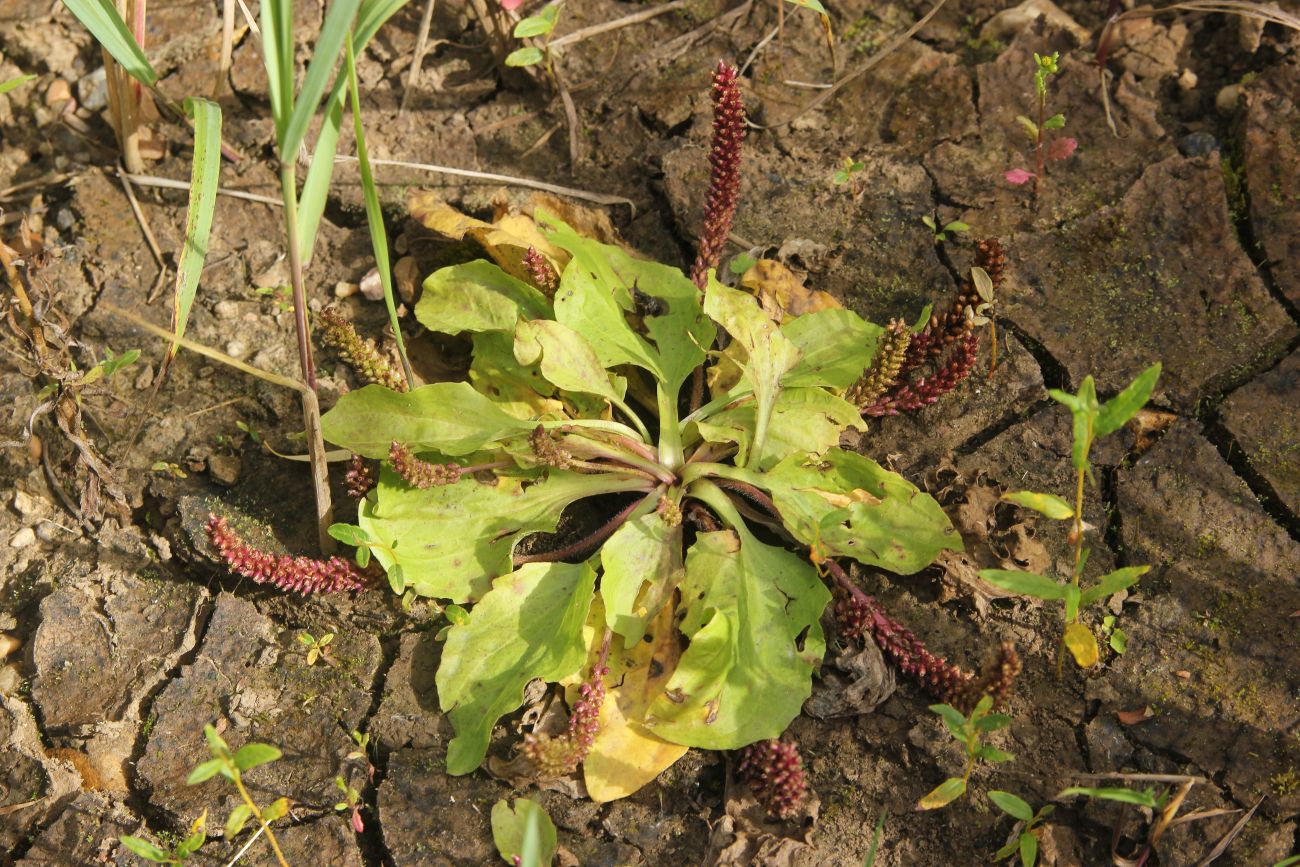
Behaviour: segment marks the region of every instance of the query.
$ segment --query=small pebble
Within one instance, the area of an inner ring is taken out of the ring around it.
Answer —
[[[37,538],[44,542],[57,542],[60,534],[69,532],[67,529],[56,523],[49,521],[41,521],[36,526],[35,531]]]
[[[36,534],[32,527],[24,527],[17,532],[11,539],[9,544],[11,548],[18,549],[28,547],[36,541]]]
[[[97,112],[107,107],[108,100],[105,68],[101,67],[81,78],[77,84],[77,91],[80,105],[85,109],[92,112]]]
[[[209,474],[215,482],[227,486],[232,486],[237,482],[240,474],[241,462],[240,457],[229,455],[210,455],[207,460],[207,466]]]
[[[1242,87],[1238,84],[1230,84],[1221,89],[1217,94],[1215,100],[1215,104],[1216,108],[1220,113],[1230,115],[1236,112]]]
[[[75,224],[75,217],[69,208],[64,208],[58,209],[55,219],[56,226],[62,231],[69,231]]]
[[[251,350],[245,341],[239,339],[235,339],[228,342],[225,347],[226,353],[236,359],[243,360]]]
[[[1194,157],[1205,156],[1221,149],[1220,144],[1215,136],[1207,132],[1202,131],[1192,133],[1184,137],[1179,144],[1179,149],[1182,154],[1188,157]]]
[[[28,517],[35,513],[38,508],[38,504],[35,498],[21,490],[15,490],[12,503],[15,510],[24,517]]]
[[[237,302],[229,300],[224,300],[217,303],[214,308],[214,313],[218,319],[231,319],[236,317],[239,313],[240,307]]]
[[[0,668],[0,695],[10,696],[14,695],[22,684],[22,678],[20,673],[16,667],[12,665],[7,665]]]
[[[362,294],[367,300],[374,301],[384,300],[384,293],[382,283],[377,269],[372,268],[363,278],[360,283],[360,290]]]
[[[20,639],[6,633],[0,633],[0,660],[5,659],[15,652],[20,648],[22,643]]]
[[[358,292],[360,287],[357,284],[344,281],[338,281],[334,288],[334,296],[340,299],[350,297]]]
[[[148,388],[153,384],[154,376],[153,366],[150,364],[145,364],[136,378],[133,386],[138,390],[143,390]]]
[[[1178,80],[1178,84],[1181,89],[1185,91],[1189,91],[1195,88],[1199,80],[1197,75],[1190,69],[1184,69],[1181,74]]]
[[[70,84],[64,79],[55,79],[47,89],[45,97],[45,105],[52,107],[59,106],[67,102],[72,97]]]

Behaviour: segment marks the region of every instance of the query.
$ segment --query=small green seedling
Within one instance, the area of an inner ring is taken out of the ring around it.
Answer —
[[[881,813],[874,827],[872,839],[869,848],[865,857],[863,867],[874,867],[883,833],[883,829],[889,813],[888,808],[882,808]]]
[[[855,199],[862,194],[862,182],[859,176],[865,170],[865,163],[846,156],[840,169],[835,172],[832,179],[835,186],[849,185],[851,193]]]
[[[1056,390],[1050,392],[1051,397],[1069,408],[1073,417],[1072,464],[1076,471],[1075,505],[1053,494],[1022,491],[1005,494],[1003,499],[1038,512],[1051,520],[1072,521],[1069,539],[1074,548],[1074,566],[1068,583],[1063,584],[1053,578],[1033,573],[993,569],[981,570],[980,577],[999,588],[1045,600],[1061,600],[1064,604],[1064,629],[1058,654],[1058,677],[1065,650],[1069,650],[1079,667],[1088,668],[1096,664],[1100,656],[1098,642],[1090,627],[1079,621],[1080,611],[1133,585],[1149,570],[1148,566],[1123,567],[1101,577],[1090,588],[1082,589],[1081,582],[1089,551],[1083,544],[1086,527],[1082,519],[1085,480],[1093,477],[1089,455],[1096,438],[1116,432],[1146,404],[1159,376],[1162,367],[1158,363],[1148,368],[1114,398],[1102,404],[1097,401],[1095,384],[1091,376],[1085,377],[1077,394]],[[1127,638],[1121,631],[1117,640],[1112,630],[1111,640],[1126,648]]]
[[[318,637],[314,636],[309,632],[303,631],[297,636],[297,640],[305,647],[308,666],[314,665],[317,660],[324,660],[327,664],[331,662],[328,657],[328,647],[333,641],[336,633],[330,632],[325,633]]]
[[[196,785],[219,775],[231,782],[235,787],[242,801],[229,814],[224,827],[224,836],[231,840],[242,831],[250,818],[255,819],[272,850],[280,867],[289,867],[270,825],[287,814],[289,809],[289,799],[282,797],[266,807],[259,807],[252,798],[244,784],[242,774],[259,766],[279,759],[283,753],[277,747],[262,743],[249,743],[233,752],[211,724],[205,726],[204,731],[212,758],[196,766],[187,779],[187,784]]]
[[[518,39],[541,39],[542,45],[531,44],[511,52],[505,59],[505,65],[515,67],[526,67],[544,63],[549,74],[552,68],[552,57],[549,48],[550,37],[556,26],[563,3],[557,2],[546,5],[538,14],[520,20],[514,27],[513,36]]]
[[[165,850],[146,840],[132,836],[120,836],[119,840],[122,845],[135,855],[151,862],[169,865],[181,865],[206,842],[205,826],[207,814],[206,809],[191,825],[188,834],[171,849]]]
[[[1057,799],[1073,796],[1083,796],[1095,799],[1106,800],[1143,807],[1154,810],[1162,809],[1168,801],[1168,793],[1157,793],[1153,786],[1138,790],[1122,787],[1068,787],[1058,794]]]
[[[1008,762],[1014,757],[992,746],[980,743],[982,735],[1005,728],[1010,724],[1010,717],[1000,713],[990,713],[993,703],[993,697],[985,695],[977,704],[968,717],[948,704],[938,704],[930,706],[930,710],[939,715],[950,732],[966,749],[966,767],[961,777],[950,777],[919,801],[918,810],[929,810],[942,808],[966,793],[969,779],[978,762],[983,761],[994,763]]]
[[[950,234],[962,233],[970,230],[970,226],[959,220],[950,221],[940,228],[934,215],[923,215],[920,221],[932,231],[935,243],[940,243],[946,241]]]
[[[1019,853],[1022,867],[1033,867],[1037,863],[1038,851],[1038,837],[1035,828],[1054,811],[1054,807],[1048,804],[1035,812],[1027,802],[1015,795],[1005,791],[993,790],[988,793],[988,798],[1001,810],[1019,821],[1019,833],[1016,839],[1001,848],[994,856],[996,861],[1001,861]]]
[[[354,787],[348,784],[343,776],[336,776],[335,784],[342,794],[343,800],[336,803],[333,808],[338,812],[350,812],[350,825],[356,833],[364,833],[365,826],[360,814],[365,805],[362,803],[360,792]]]
[[[187,478],[188,474],[177,464],[173,462],[158,461],[151,465],[150,470],[152,472],[170,476],[177,479],[182,479]]]
[[[29,82],[37,77],[35,74],[24,74],[13,78],[0,82],[0,95],[7,93]]]
[[[1065,124],[1065,116],[1059,113],[1050,117],[1046,116],[1047,78],[1059,72],[1058,64],[1059,51],[1046,56],[1034,55],[1035,66],[1034,85],[1037,113],[1037,121],[1022,115],[1017,116],[1017,120],[1033,143],[1037,171],[1030,172],[1022,168],[1012,169],[1004,173],[1005,180],[1020,186],[1033,179],[1034,198],[1038,199],[1047,160],[1065,160],[1077,150],[1077,140],[1069,137],[1055,138],[1048,142],[1044,133],[1062,129]]]
[[[1118,655],[1122,655],[1126,652],[1128,636],[1124,631],[1117,626],[1117,615],[1106,615],[1102,620],[1101,634],[1107,641],[1109,648]]]
[[[514,867],[541,867],[551,864],[557,845],[557,834],[555,826],[543,807],[531,799],[519,797],[512,808],[503,798],[494,805],[491,812],[491,825],[494,842],[503,860]]]

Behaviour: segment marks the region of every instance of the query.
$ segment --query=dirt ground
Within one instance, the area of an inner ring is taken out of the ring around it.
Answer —
[[[1172,14],[1127,23],[1109,60],[1114,134],[1107,126],[1092,54],[1106,4],[1066,0],[1061,17],[1038,21],[985,0],[950,0],[929,24],[818,109],[800,111],[836,75],[859,67],[929,8],[906,0],[832,2],[837,70],[815,15],[791,6],[775,40],[776,3],[696,0],[652,20],[570,46],[559,63],[576,107],[575,163],[562,103],[529,81],[497,78],[481,29],[459,3],[438,3],[422,75],[399,113],[423,4],[401,10],[359,59],[372,155],[524,176],[630,199],[605,208],[627,242],[666,263],[690,264],[707,184],[708,73],[719,58],[748,64],[743,84],[751,121],[735,240],[783,258],[810,283],[878,322],[947,296],[979,237],[1000,237],[1008,251],[1009,278],[996,312],[1004,360],[990,379],[983,364],[951,399],[912,415],[872,422],[861,447],[929,490],[1001,554],[1046,566],[1069,555],[1059,527],[1011,522],[990,504],[1003,489],[1069,490],[1069,422],[1046,389],[1076,386],[1090,372],[1108,396],[1157,359],[1165,370],[1142,425],[1101,443],[1085,516],[1099,531],[1088,574],[1145,562],[1153,569],[1115,608],[1130,645],[1087,673],[1052,674],[1059,613],[1024,600],[995,599],[939,568],[901,579],[866,576],[867,587],[935,649],[972,665],[1007,638],[1026,660],[999,744],[1015,761],[975,772],[971,796],[939,812],[913,812],[917,799],[961,767],[961,755],[917,686],[901,679],[873,713],[793,723],[820,807],[811,826],[755,825],[733,809],[729,756],[693,750],[654,784],[625,800],[599,806],[566,790],[518,791],[484,771],[454,779],[441,772],[449,733],[433,691],[441,622],[419,603],[406,613],[388,591],[297,600],[231,578],[207,555],[201,527],[215,503],[266,522],[286,550],[312,550],[307,470],[263,450],[300,451],[295,395],[186,352],[153,397],[162,345],[109,309],[126,308],[167,327],[167,300],[148,301],[159,272],[116,173],[99,48],[60,4],[0,0],[0,81],[28,71],[38,79],[0,99],[0,230],[9,241],[22,214],[35,221],[47,252],[35,277],[42,311],[71,340],[79,367],[133,348],[144,357],[86,399],[87,431],[116,467],[127,506],[96,527],[77,523],[74,450],[47,415],[34,422],[39,457],[25,435],[42,384],[16,331],[0,327],[0,480],[0,864],[140,863],[115,843],[119,833],[169,839],[207,808],[214,835],[234,802],[221,785],[186,786],[187,772],[205,756],[202,726],[217,721],[231,742],[271,741],[286,755],[249,777],[256,796],[295,802],[282,840],[292,865],[493,864],[488,812],[495,800],[527,793],[545,804],[572,864],[862,864],[879,813],[888,809],[878,865],[989,864],[1013,825],[982,794],[1001,787],[1041,806],[1081,773],[1138,772],[1201,776],[1180,811],[1232,810],[1169,829],[1152,864],[1197,865],[1252,807],[1256,811],[1216,864],[1273,865],[1300,847],[1300,34],[1223,15]],[[283,284],[281,213],[270,205],[223,196],[189,336],[264,369],[295,375],[292,317],[265,287]],[[369,334],[382,332],[384,307],[354,292],[372,263],[354,168],[340,168],[309,279],[313,310],[335,301]],[[223,168],[222,186],[276,196],[265,74],[252,36],[241,27],[225,96],[226,136],[247,158]],[[423,276],[470,254],[407,217],[406,193],[424,187],[481,216],[499,195],[524,204],[530,191],[402,169],[381,169],[390,236]],[[149,5],[149,47],[169,96],[212,92],[222,4],[177,0]],[[1135,810],[1077,799],[1060,802],[1042,836],[1043,864],[1100,866],[1141,839],[1147,825]],[[1050,168],[1037,203],[1002,174],[1032,161],[1015,115],[1031,113],[1033,52],[1063,55],[1049,95],[1079,150]],[[184,193],[140,187],[135,194],[170,267],[183,237]],[[187,180],[189,151],[180,129],[161,123],[150,174]],[[568,0],[559,34],[645,9],[637,2]],[[427,337],[406,317],[418,374],[444,377],[459,346]],[[317,355],[324,406],[358,382],[330,351]],[[338,774],[362,790],[365,830],[356,834],[335,807]],[[336,632],[328,664],[308,665],[298,634]],[[319,26],[319,3],[300,2],[300,60]],[[234,848],[214,837],[191,863],[226,864]],[[973,227],[937,245],[923,215]],[[847,156],[864,163],[855,191],[830,180]],[[499,725],[492,752],[505,757],[517,741],[517,716]],[[351,757],[353,729],[370,733],[373,764]],[[273,863],[257,845],[243,863]]]

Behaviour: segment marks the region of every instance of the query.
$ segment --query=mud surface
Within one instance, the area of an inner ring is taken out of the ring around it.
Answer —
[[[998,743],[1016,761],[975,771],[971,796],[938,813],[914,813],[915,801],[961,767],[962,756],[914,683],[880,676],[872,660],[836,653],[832,686],[854,670],[877,671],[854,695],[866,714],[825,699],[793,724],[817,799],[814,822],[771,826],[749,810],[732,785],[730,756],[694,751],[631,799],[598,806],[566,787],[522,790],[484,771],[455,779],[442,772],[449,732],[433,691],[443,622],[420,604],[405,612],[388,591],[302,601],[269,592],[217,570],[201,528],[218,504],[279,551],[313,548],[307,471],[262,449],[298,452],[299,403],[293,393],[184,351],[156,393],[162,345],[114,311],[120,307],[168,327],[168,292],[185,225],[183,193],[140,185],[133,190],[167,267],[160,273],[118,174],[99,49],[61,5],[0,0],[0,82],[27,71],[38,78],[0,98],[0,240],[14,245],[21,215],[44,249],[32,272],[36,305],[80,369],[132,348],[143,358],[84,397],[85,435],[114,467],[122,503],[101,490],[102,525],[77,520],[86,478],[74,445],[38,407],[49,373],[36,370],[9,294],[0,357],[0,479],[0,864],[140,863],[115,842],[122,833],[173,842],[206,809],[212,838],[192,863],[226,864],[239,849],[219,835],[234,798],[226,785],[184,783],[206,754],[202,726],[214,723],[232,745],[271,741],[285,757],[247,776],[255,798],[294,802],[280,839],[290,864],[429,865],[494,863],[488,815],[495,800],[525,793],[542,801],[558,827],[563,864],[862,864],[880,811],[889,809],[878,865],[988,863],[1013,826],[983,795],[997,787],[1044,805],[1082,772],[1199,776],[1179,813],[1225,811],[1169,828],[1151,864],[1194,865],[1253,807],[1257,810],[1215,864],[1274,865],[1300,844],[1300,34],[1223,15],[1169,15],[1123,22],[1109,60],[1111,133],[1092,58],[1103,7],[1070,0],[1045,21],[980,0],[951,0],[925,28],[811,111],[821,85],[862,66],[929,8],[909,3],[834,3],[835,65],[816,17],[790,5],[777,38],[775,4],[702,1],[567,47],[559,66],[576,111],[572,139],[561,100],[519,72],[497,76],[483,30],[461,4],[437,3],[421,76],[405,91],[422,8],[402,9],[358,60],[372,156],[525,176],[631,200],[604,208],[626,242],[665,262],[690,264],[707,188],[708,72],[719,57],[749,63],[742,82],[752,121],[732,253],[777,255],[801,277],[879,322],[948,296],[982,236],[1003,239],[1010,275],[996,306],[1000,362],[991,376],[987,340],[975,372],[948,400],[914,414],[872,421],[859,447],[935,493],[968,541],[967,555],[906,578],[863,577],[868,589],[937,651],[976,665],[1002,640],[1014,641],[1026,663]],[[1069,418],[1047,396],[1092,374],[1105,398],[1156,359],[1165,369],[1148,413],[1099,447],[1084,514],[1096,533],[1087,575],[1146,562],[1153,571],[1110,608],[1130,640],[1093,670],[1053,676],[1059,612],[972,581],[976,567],[1069,569],[1065,529],[996,504],[1004,489],[1071,490]],[[292,377],[297,364],[278,207],[223,195],[188,336],[247,363]],[[425,274],[473,254],[410,220],[404,197],[420,186],[481,217],[498,201],[526,204],[529,190],[392,167],[379,169],[416,373],[427,380],[449,375],[465,347],[423,336],[407,311]],[[381,335],[386,312],[359,291],[372,253],[352,165],[340,166],[308,277],[312,310],[336,302],[364,333]],[[232,71],[219,85],[227,141],[245,157],[222,168],[224,188],[276,196],[266,78],[252,33],[237,19]],[[150,4],[148,46],[169,97],[211,93],[219,69],[220,3]],[[1130,852],[1148,827],[1134,809],[1067,798],[1041,833],[1042,864],[1109,864],[1113,836]],[[1048,168],[1037,197],[1002,173],[1035,166],[1016,115],[1032,113],[1032,53],[1062,52],[1049,100],[1079,149]],[[190,149],[182,127],[153,121],[147,173],[187,181]],[[560,35],[646,8],[613,0],[568,0]],[[322,405],[359,383],[331,351],[316,354]],[[338,776],[361,793],[363,831],[338,809]],[[506,761],[518,743],[519,717],[501,721],[491,755]],[[319,29],[320,4],[300,4],[300,60]],[[302,634],[335,636],[325,659],[308,662]],[[922,216],[973,227],[938,242]],[[831,182],[847,156],[864,163],[850,185]],[[257,844],[243,863],[274,863]]]

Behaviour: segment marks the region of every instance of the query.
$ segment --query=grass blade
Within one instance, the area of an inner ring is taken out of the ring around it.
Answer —
[[[334,0],[328,9],[305,76],[280,139],[281,159],[294,159],[304,139],[309,125],[319,106],[334,68],[350,32],[361,0]]]
[[[0,83],[0,96],[36,78],[36,74],[24,74]]]
[[[339,74],[325,102],[325,114],[305,180],[299,204],[298,223],[301,248],[304,261],[310,261],[320,221],[326,204],[342,121],[342,112],[347,76]],[[353,52],[360,53],[385,22],[408,1],[406,0],[363,0],[357,14],[357,23],[352,39]]]
[[[357,153],[367,218],[374,254],[392,329],[394,333],[408,388],[414,387],[414,379],[407,355],[397,315],[393,287],[388,244],[382,211],[367,152],[359,100],[359,89],[352,40],[346,42],[346,67],[356,142]]]
[[[102,46],[131,76],[152,89],[157,80],[157,74],[151,65],[125,23],[112,0],[64,0],[65,5]]]
[[[268,77],[268,89],[278,142],[283,142],[289,118],[294,108],[294,68],[292,0],[262,0],[260,12],[263,57]],[[286,155],[282,148],[281,157]]]
[[[178,350],[196,294],[208,247],[220,174],[222,117],[220,107],[214,102],[199,98],[186,98],[185,113],[193,119],[195,141],[189,202],[187,212],[185,241],[176,277],[173,322],[174,339],[169,349],[169,360]]]

